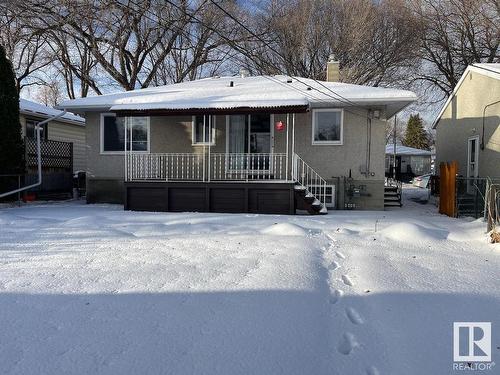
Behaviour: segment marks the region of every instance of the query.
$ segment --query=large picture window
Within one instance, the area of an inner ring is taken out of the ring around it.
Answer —
[[[125,151],[125,138],[127,138],[127,150],[142,152],[149,152],[149,117],[117,117],[112,114],[103,114],[101,117],[101,153],[120,153]],[[129,130],[126,137],[125,135],[125,129]]]
[[[207,115],[198,115],[193,117],[193,120],[192,135],[193,133],[192,142],[195,145],[215,145],[215,116]],[[205,131],[203,130],[205,125]]]
[[[343,143],[343,110],[339,109],[318,109],[313,111],[312,128],[312,144],[340,145]]]

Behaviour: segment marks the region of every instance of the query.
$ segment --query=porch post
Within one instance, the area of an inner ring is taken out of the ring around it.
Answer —
[[[292,116],[292,179],[296,176],[295,165],[295,113],[293,113]]]
[[[125,142],[124,147],[124,174],[125,182],[128,181],[128,163],[127,144],[128,137],[127,130],[127,118],[125,118],[124,121],[124,138]]]
[[[203,130],[202,134],[203,154],[203,161],[202,165],[203,167],[203,171],[202,175],[203,177],[203,181],[205,181],[205,149],[206,145],[205,130],[205,124],[206,126],[205,120],[206,116],[204,114],[203,116]]]
[[[213,135],[211,123],[212,121],[212,115],[210,115],[209,118],[209,135],[208,154],[208,171],[207,169],[208,175],[208,182],[210,182],[211,176],[211,139]]]
[[[286,120],[286,181],[288,181],[288,176],[289,172],[288,167],[289,169],[289,113],[287,113]]]

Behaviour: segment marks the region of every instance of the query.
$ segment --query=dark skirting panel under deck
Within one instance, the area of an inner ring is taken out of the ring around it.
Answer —
[[[127,182],[125,186],[125,210],[149,211],[196,212],[245,213],[286,214],[295,214],[294,189],[293,183],[243,183],[231,182],[224,183],[202,182],[193,183],[185,182]]]

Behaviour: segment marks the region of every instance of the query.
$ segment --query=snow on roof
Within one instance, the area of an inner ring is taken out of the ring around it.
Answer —
[[[500,63],[479,63],[477,64],[469,65],[464,72],[461,77],[454,89],[451,95],[450,95],[433,122],[432,127],[434,130],[436,127],[438,122],[443,114],[445,110],[460,87],[468,73],[472,71],[495,79],[500,79]]]
[[[331,105],[338,105],[345,106],[347,101],[360,105],[387,105],[391,115],[417,99],[413,92],[402,90],[357,85],[334,82],[317,82],[311,79],[290,77],[280,75],[276,76],[222,77],[214,77],[150,88],[112,94],[71,100],[61,103],[58,107],[79,111],[104,109],[114,111],[215,109],[260,108],[266,109],[301,106],[306,108]]]
[[[49,118],[57,115],[61,113],[61,111],[45,105],[24,99],[20,99],[20,113],[26,115],[30,115],[45,118]],[[56,120],[62,122],[66,122],[77,123],[83,125],[85,124],[85,119],[79,116],[72,113],[68,112]]]
[[[500,75],[500,63],[477,63],[479,64],[474,64],[473,66],[489,71],[496,73]]]
[[[431,155],[431,151],[419,149],[414,148],[396,144],[396,155],[420,156],[422,156]],[[394,154],[394,144],[387,144],[386,147],[386,154]]]

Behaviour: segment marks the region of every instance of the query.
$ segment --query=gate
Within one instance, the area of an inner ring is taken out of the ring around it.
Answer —
[[[451,217],[456,217],[456,176],[458,168],[458,165],[456,161],[452,161],[451,163],[440,163],[440,177],[439,182],[440,184],[439,189],[440,193],[439,204],[439,213],[444,214]]]

